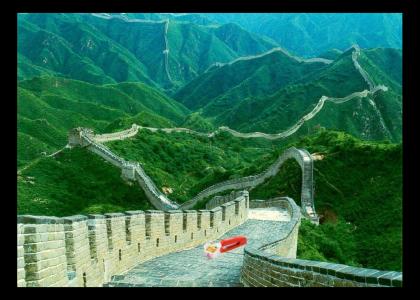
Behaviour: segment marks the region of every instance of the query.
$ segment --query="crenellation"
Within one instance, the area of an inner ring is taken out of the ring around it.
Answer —
[[[175,251],[194,246],[221,235],[232,227],[221,222],[222,209],[219,207],[211,211],[205,210],[196,211],[188,210],[184,211],[172,210],[166,212],[153,210],[145,211],[128,211],[124,213],[114,213],[102,215],[94,214],[86,216],[80,215],[61,218],[30,216],[18,216],[18,233],[18,258],[17,262],[18,272],[18,286],[85,286],[100,286],[110,280],[111,276],[122,273],[140,262]],[[239,224],[245,220],[234,213],[236,202],[239,207],[244,206],[242,197],[239,201],[226,204],[226,217],[236,218],[234,223]],[[210,228],[210,215],[216,226],[212,232]],[[184,214],[186,218],[186,231],[183,231]],[[146,238],[146,230],[149,234],[149,239]]]
[[[210,219],[212,230],[212,235],[215,237],[219,235],[219,230],[222,225],[222,209],[221,207],[217,207],[211,210],[210,211]]]
[[[25,269],[24,248],[24,225],[22,224],[17,224],[17,235],[18,233],[17,240],[17,283],[18,287],[22,287],[26,286],[25,276],[26,278]]]
[[[146,217],[146,236],[150,236],[152,238],[157,238],[165,236],[164,211],[154,210],[147,210],[145,215]]]
[[[80,215],[63,218],[66,238],[65,239],[65,243],[67,262],[67,271],[76,273],[74,279],[78,285],[82,285],[82,277],[85,272],[91,274],[90,270],[91,252],[89,244],[88,217]]]
[[[18,223],[18,258],[17,262],[18,272],[17,276],[18,286],[101,286],[111,280],[111,276],[123,273],[139,263],[168,253],[196,246],[219,237],[228,231],[246,220],[249,207],[263,207],[264,203],[256,201],[249,202],[249,194],[245,191],[237,198],[211,210],[190,211],[170,210],[165,212],[153,210],[145,211],[128,211],[124,213],[99,215],[75,216],[60,218],[50,218],[27,216],[21,216],[17,219],[26,223]],[[256,247],[247,245],[244,250],[243,266],[240,273],[242,283],[247,286],[402,286],[402,272],[388,272],[358,268],[336,264],[295,259],[298,229],[300,224],[300,209],[290,198],[270,199],[264,205],[277,206],[288,210],[292,219],[287,225],[287,233],[277,242]],[[112,241],[112,249],[107,245]],[[185,232],[182,228],[185,220]]]
[[[125,251],[124,251],[127,246],[126,235],[126,215],[122,213],[109,213],[105,214],[105,218],[107,226],[108,241],[111,241],[112,246],[107,248],[109,249],[107,256],[108,258],[108,264],[109,272],[111,275],[119,273],[124,270],[124,264],[127,259]],[[87,274],[87,278],[89,281],[89,274]]]
[[[198,218],[200,221],[200,228],[204,236],[204,231],[210,229],[210,211],[208,210],[199,210],[198,213]]]
[[[235,203],[232,201],[230,201],[221,206],[224,207],[225,211],[225,226],[227,226],[230,228],[234,227],[235,224],[236,226],[235,217]]]
[[[229,180],[215,184],[205,189],[188,201],[180,205],[172,201],[156,187],[155,183],[151,179],[144,171],[138,162],[129,162],[118,156],[105,146],[99,142],[108,141],[116,138],[119,139],[130,137],[137,133],[140,126],[133,124],[131,128],[122,132],[102,135],[94,135],[92,130],[81,128],[71,130],[69,134],[69,144],[88,146],[88,149],[99,155],[112,164],[122,169],[122,177],[127,180],[136,180],[144,191],[147,197],[154,207],[164,210],[181,208],[187,210],[206,197],[231,189],[235,190],[255,187],[276,174],[283,163],[289,159],[295,159],[300,164],[302,171],[302,191],[301,196],[302,212],[308,216],[314,223],[318,223],[318,218],[315,211],[313,197],[313,160],[309,152],[303,149],[289,148],[266,170],[259,174],[246,177]],[[227,196],[215,196],[206,207],[208,208],[233,200],[232,198],[237,197],[238,192],[234,191]],[[73,141],[76,134],[78,142]],[[244,196],[249,198],[245,192],[242,192]],[[174,128],[165,130],[169,132]],[[221,218],[224,220],[224,213]],[[191,130],[186,129],[189,133]]]

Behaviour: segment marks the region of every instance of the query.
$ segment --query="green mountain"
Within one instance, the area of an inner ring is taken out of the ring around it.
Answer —
[[[217,22],[212,21],[205,17],[199,14],[177,13],[123,13],[121,14],[131,19],[136,19],[153,20],[155,21],[160,20],[164,20],[169,19],[178,22],[189,22],[200,25],[218,25]],[[122,15],[117,13],[113,13],[109,15]]]
[[[335,49],[330,49],[318,55],[319,58],[323,58],[333,60],[337,59],[337,58],[344,52],[340,50],[333,48]]]
[[[189,112],[185,107],[156,90],[142,83],[125,83],[106,85],[95,85],[80,81],[57,77],[36,77],[30,80],[20,81],[18,88],[18,154],[18,167],[40,156],[43,151],[49,153],[66,145],[68,129],[81,126],[92,128],[99,132],[108,132],[110,124],[119,120],[125,120],[118,129],[125,128],[133,122],[146,125],[156,125],[154,120],[163,120],[165,126],[182,123]]]
[[[275,47],[276,43],[249,33],[237,26],[226,25],[222,26],[206,26],[184,21],[144,20],[133,19],[124,15],[88,14],[27,14],[18,16],[18,53],[21,61],[26,60],[25,65],[18,69],[18,79],[30,78],[34,75],[40,75],[40,68],[71,78],[99,84],[129,81],[139,81],[155,87],[171,90],[186,83],[205,70],[213,63],[230,61],[240,56],[257,54]]]
[[[251,132],[256,131],[274,133],[285,131],[297,123],[304,116],[313,110],[322,96],[339,98],[370,88],[352,62],[351,50],[339,55],[336,60],[329,64],[317,62],[299,62],[279,51],[264,56],[246,60],[239,60],[230,64],[212,68],[192,81],[178,92],[174,97],[189,108],[199,111],[203,117],[208,119],[217,126],[227,126],[242,132]],[[376,85],[387,85],[388,91],[381,91],[364,98],[359,97],[341,104],[326,102],[320,112],[302,126],[297,134],[306,134],[315,127],[324,127],[336,130],[342,130],[362,138],[374,140],[387,139],[400,142],[402,121],[401,72],[402,59],[400,50],[380,48],[375,49],[362,50],[359,62]]]
[[[388,142],[365,142],[342,132],[320,130],[311,136],[300,138],[288,143],[250,140],[236,138],[226,133],[216,136],[212,139],[198,137],[184,133],[154,133],[143,131],[131,139],[108,143],[109,147],[125,159],[139,161],[147,173],[156,183],[159,188],[170,190],[170,197],[180,202],[184,202],[206,187],[221,181],[259,173],[273,163],[280,153],[291,146],[308,149],[314,156],[315,204],[322,225],[316,227],[303,220],[299,238],[298,257],[305,259],[315,259],[371,268],[401,270],[402,198],[402,144],[392,144]],[[99,213],[132,209],[145,209],[149,207],[144,195],[137,185],[128,185],[120,179],[120,171],[97,156],[84,149],[65,150],[54,157],[44,157],[18,174],[18,213],[27,213],[58,216],[82,213]],[[301,178],[300,168],[294,160],[287,161],[276,176],[250,191],[250,199],[265,199],[281,196],[291,196],[299,205]]]
[[[296,55],[307,57],[315,57],[326,51],[335,48],[342,50],[346,49],[355,43],[364,48],[374,48],[378,47],[393,48],[402,48],[402,13],[338,13],[334,14],[328,13],[217,13],[200,13],[199,15],[219,24],[235,23],[241,26],[247,31],[271,38]]]
[[[107,145],[113,152],[127,160],[140,162],[145,171],[153,180],[160,189],[164,187],[172,189],[171,199],[181,203],[190,199],[202,190],[216,183],[228,179],[250,175],[255,171],[254,161],[259,159],[264,161],[257,167],[262,169],[275,161],[276,156],[272,155],[274,142],[264,141],[257,144],[245,139],[236,138],[226,132],[210,139],[206,137],[200,137],[186,133],[167,133],[159,132],[153,133],[143,129],[139,134],[129,139],[119,141],[108,142]]]
[[[277,158],[273,154],[273,142],[261,141],[256,144],[252,141],[236,138],[227,133],[217,136],[212,139],[198,137],[187,133],[166,133],[143,130],[131,139],[106,143],[110,149],[127,160],[133,160],[141,162],[148,175],[154,180],[159,188],[172,188],[173,192],[170,197],[180,202],[186,201],[203,189],[222,180],[249,175],[255,172],[254,162],[257,158],[263,161],[257,168],[265,168]],[[26,166],[18,176],[18,214],[28,213],[40,215],[54,215],[59,216],[83,213],[99,213],[151,208],[137,184],[128,184],[120,178],[121,171],[86,149],[74,148],[65,150],[52,157],[41,157]],[[19,155],[23,155],[24,149],[18,149]],[[112,124],[117,127],[121,124]]]
[[[237,104],[253,98],[270,95],[285,86],[299,80],[305,75],[319,71],[326,65],[320,62],[314,63],[302,63],[291,57],[281,51],[274,51],[260,57],[235,61],[233,63],[220,66],[214,66],[207,71],[190,82],[175,94],[174,98],[193,110],[202,109],[205,116],[214,116],[225,110],[233,107]]]
[[[107,37],[88,22],[84,22],[79,14],[30,14],[18,19],[18,55],[25,57],[33,65],[54,71],[68,77],[93,83],[112,83],[124,81],[141,81],[151,85],[157,85],[145,75],[146,68],[132,53]],[[19,77],[28,78],[24,74]]]

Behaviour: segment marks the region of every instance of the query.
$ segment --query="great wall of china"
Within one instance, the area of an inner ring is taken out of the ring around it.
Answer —
[[[278,287],[289,286],[402,286],[402,273],[361,268],[331,263],[296,259],[297,239],[301,216],[300,208],[289,198],[283,198],[260,201],[249,201],[248,191],[242,191],[234,200],[209,210],[131,211],[101,215],[79,215],[61,218],[23,215],[18,217],[18,252],[17,265],[18,287],[87,287],[104,286],[108,287],[151,286],[272,286]],[[238,252],[209,261],[203,254],[201,245],[207,241],[244,233],[249,239],[248,244]],[[268,207],[286,211],[289,219],[281,221],[266,221],[248,218],[251,211]],[[166,267],[153,279],[153,275],[162,267]],[[212,275],[209,269],[215,269],[220,271]],[[166,272],[167,263],[173,272]],[[157,271],[147,271],[151,267]]]
[[[164,57],[165,55],[164,62],[165,72],[170,83],[172,81],[169,70],[169,45],[168,41],[167,36],[169,25],[169,19],[167,19],[164,26],[164,45],[165,49],[163,51]]]
[[[69,141],[69,146],[75,146],[79,145],[99,155],[112,164],[122,169],[122,176],[129,180],[136,180],[143,189],[146,195],[155,208],[163,210],[174,209],[189,209],[193,207],[200,201],[209,196],[231,189],[240,190],[238,189],[252,188],[262,183],[279,172],[280,168],[287,159],[295,159],[301,167],[302,171],[302,190],[301,194],[302,212],[315,223],[318,223],[318,217],[315,211],[313,196],[314,191],[313,186],[313,161],[311,156],[305,149],[297,149],[293,147],[282,153],[276,161],[266,170],[260,174],[224,181],[211,186],[205,189],[188,201],[180,205],[171,200],[163,193],[159,189],[145,172],[139,163],[126,161],[112,152],[111,150],[99,142],[119,140],[134,136],[138,131],[138,126],[133,124],[132,128],[124,131],[111,134],[101,135],[94,135],[92,131],[86,129],[80,128],[75,129],[70,132]]]
[[[18,216],[17,286],[39,287],[60,286],[79,287],[102,286],[239,286],[275,287],[292,286],[360,286],[379,287],[402,286],[402,272],[382,271],[324,262],[296,259],[298,231],[302,214],[314,222],[318,222],[313,199],[313,160],[310,153],[303,149],[289,148],[266,171],[256,175],[219,183],[206,189],[181,206],[173,202],[160,191],[137,162],[128,162],[113,153],[101,143],[135,136],[142,129],[167,132],[180,131],[211,137],[218,133],[201,133],[185,128],[154,128],[133,125],[130,129],[115,133],[96,135],[90,130],[81,128],[71,129],[68,147],[79,146],[85,147],[121,169],[123,178],[137,181],[143,189],[151,202],[159,210],[137,211],[84,216],[80,215],[61,218],[25,215]],[[248,191],[235,191],[226,196],[218,196],[209,201],[205,210],[188,210],[200,200],[225,190],[250,188],[256,186],[277,173],[284,161],[291,158],[297,160],[302,169],[302,190],[301,209],[288,197],[250,201]],[[227,269],[218,275],[203,274],[206,270],[197,253],[202,253],[202,243],[238,234],[245,234],[250,237],[249,243],[238,253],[215,260],[215,265],[207,264],[210,269],[229,261],[238,273],[232,273]],[[343,98],[322,97],[312,112],[303,117],[299,123],[310,119],[321,110],[325,101],[340,103],[388,89],[383,86],[374,86],[367,74],[356,61],[358,47],[354,47],[353,62],[369,86],[369,91],[357,92]],[[169,259],[184,277],[150,279],[152,273],[137,273],[148,261],[152,265],[162,265]],[[248,218],[250,210],[267,209],[266,213],[272,213],[273,208],[288,215],[287,220],[268,221]],[[225,130],[242,138],[259,137],[270,139],[281,138],[286,134],[240,133],[223,127],[218,130]],[[175,255],[181,263],[179,267],[169,255]],[[200,261],[196,266],[186,264],[195,259]],[[287,131],[292,135],[297,129]],[[189,273],[196,274],[185,277]]]
[[[239,57],[229,62],[224,63],[218,62],[215,63],[209,66],[204,72],[205,73],[215,67],[220,68],[222,67],[231,65],[239,61],[250,60],[260,58],[268,55],[274,52],[278,52],[282,53],[295,60],[298,62],[313,63],[318,63],[329,64],[333,62],[333,61],[328,59],[322,58],[315,58],[305,59],[292,55],[284,49],[280,47],[276,47],[276,48],[271,49],[263,53],[256,55],[245,56]]]
[[[143,19],[129,18],[123,14],[116,15],[112,15],[105,13],[91,13],[91,15],[96,17],[105,19],[109,20],[111,19],[115,19],[130,23],[148,23],[157,24],[164,23],[167,21],[165,20],[153,20]]]
[[[349,49],[353,49],[352,58],[354,65],[369,86],[369,90],[365,90],[360,92],[355,92],[345,97],[337,98],[322,96],[312,111],[301,118],[297,123],[287,130],[283,132],[275,134],[269,134],[257,132],[249,133],[241,133],[226,127],[220,127],[219,130],[209,133],[202,133],[186,128],[159,128],[145,127],[133,124],[131,128],[120,132],[100,135],[95,135],[89,130],[80,128],[72,132],[69,143],[71,146],[80,145],[86,147],[101,156],[105,159],[123,170],[122,177],[132,180],[136,180],[143,189],[151,203],[157,208],[162,210],[179,208],[188,209],[193,207],[203,199],[215,194],[228,190],[233,189],[237,190],[247,188],[252,188],[262,183],[268,178],[276,175],[284,161],[291,158],[295,159],[300,165],[302,170],[302,193],[301,198],[302,208],[302,212],[313,221],[317,223],[318,218],[315,211],[313,195],[313,161],[311,155],[305,150],[292,148],[287,150],[265,171],[256,175],[221,182],[207,188],[185,203],[181,205],[179,205],[169,199],[165,194],[161,192],[139,164],[135,162],[128,162],[114,154],[106,147],[100,143],[123,139],[132,137],[137,134],[139,129],[146,129],[151,131],[176,132],[185,132],[202,136],[211,137],[222,131],[226,131],[237,137],[244,138],[263,138],[273,140],[287,137],[294,133],[301,127],[304,122],[313,118],[316,114],[320,112],[325,102],[330,101],[337,104],[346,102],[357,97],[363,98],[380,90],[387,91],[387,87],[381,85],[375,86],[367,74],[356,60],[360,53],[360,49],[356,44]]]
[[[167,133],[174,132],[183,132],[197,135],[205,137],[212,137],[224,130],[236,137],[243,138],[262,138],[271,140],[282,139],[286,138],[297,132],[302,125],[316,116],[322,109],[326,102],[330,102],[336,104],[341,104],[357,98],[364,98],[375,95],[379,91],[387,92],[389,88],[384,85],[375,85],[367,73],[360,65],[357,60],[357,58],[360,54],[360,48],[356,44],[346,51],[353,49],[352,58],[355,67],[359,72],[370,89],[352,93],[344,97],[332,97],[322,96],[312,110],[301,118],[301,119],[285,131],[272,134],[268,133],[256,132],[242,133],[230,128],[226,126],[222,126],[212,132],[207,133],[199,132],[186,128],[158,128],[138,126],[128,130],[133,134],[129,137],[136,135],[138,129],[146,129],[154,132],[159,130]],[[117,133],[113,134],[105,134],[103,138],[99,136],[97,137],[99,142],[111,141],[119,136],[124,139],[127,131],[122,131],[121,134]],[[389,133],[383,122],[382,117],[374,102],[370,98],[368,103],[372,105],[377,114],[384,132],[389,135]],[[274,51],[275,49],[269,51]]]

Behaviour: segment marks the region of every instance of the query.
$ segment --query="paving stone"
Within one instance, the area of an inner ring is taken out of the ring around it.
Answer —
[[[203,244],[194,248],[169,254],[149,260],[138,265],[122,276],[113,277],[116,279],[108,286],[122,286],[180,286],[199,287],[208,286],[219,287],[242,286],[239,280],[241,268],[243,261],[243,247],[236,249],[231,252],[225,253],[214,259],[209,259],[204,255],[203,248]],[[287,222],[283,222],[268,220],[264,220],[248,219],[247,221],[233,229],[221,237],[219,240],[238,235],[243,235],[247,237],[249,245],[273,242],[279,238],[279,230],[284,223],[284,230],[287,230]],[[276,232],[276,236],[270,236],[266,232]]]

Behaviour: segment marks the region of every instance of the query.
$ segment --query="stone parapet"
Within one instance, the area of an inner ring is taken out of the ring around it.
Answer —
[[[286,208],[291,216],[291,220],[288,224],[284,235],[277,241],[259,245],[246,246],[244,250],[244,261],[241,270],[241,281],[244,286],[249,287],[375,287],[402,286],[402,272],[382,271],[370,269],[353,267],[345,265],[324,262],[296,259],[298,230],[300,223],[300,209],[291,198],[281,197],[265,201],[261,200],[251,201],[249,206],[253,208],[270,207],[275,206]]]
[[[285,258],[274,254],[270,254],[254,248],[255,249],[245,249],[244,256],[244,264],[241,273],[241,280],[244,286],[251,287],[402,287],[402,272],[384,271],[370,269],[353,267],[345,265],[332,263],[289,258]]]
[[[247,199],[242,196],[233,201],[210,211],[204,210],[197,211],[193,210],[182,211],[178,210],[161,211],[157,210],[139,211],[128,211],[124,213],[92,214],[87,216],[79,215],[61,218],[25,215],[18,216],[17,224],[18,236],[17,271],[18,269],[17,284],[21,287],[28,286],[41,287],[58,286],[81,287],[100,286],[110,281],[111,276],[123,273],[139,263],[152,258],[199,245],[219,237],[228,231],[247,220],[243,208]],[[221,221],[223,208],[225,212],[225,222]],[[211,215],[214,223],[210,226]]]

